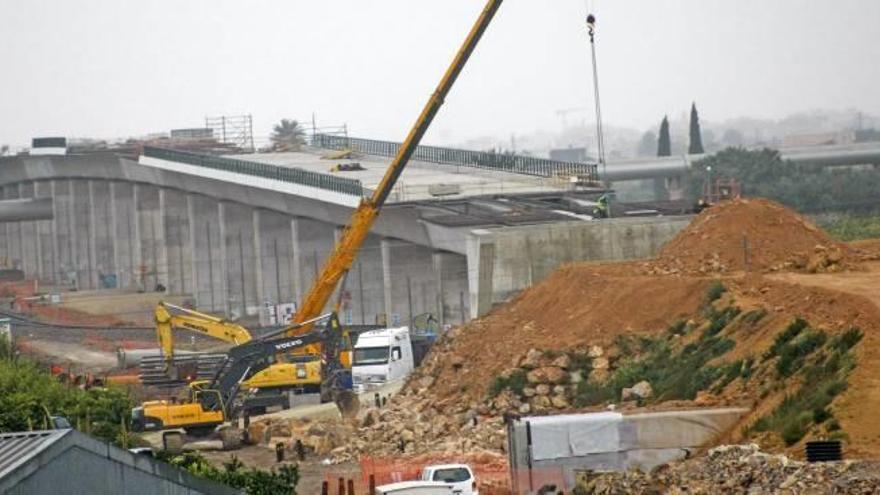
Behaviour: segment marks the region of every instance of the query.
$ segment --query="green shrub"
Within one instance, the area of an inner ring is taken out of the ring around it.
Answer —
[[[806,435],[812,421],[812,413],[808,411],[804,411],[799,414],[786,418],[787,422],[782,425],[781,434],[783,440],[787,446],[791,446],[801,440]]]
[[[517,395],[521,395],[528,382],[527,379],[527,373],[523,370],[517,369],[511,373],[508,377],[498,376],[491,384],[489,393],[493,398],[506,389],[509,389]]]
[[[764,356],[765,360],[771,358],[779,353],[780,349],[790,341],[799,335],[801,331],[807,328],[807,322],[801,318],[799,316],[789,324],[783,332],[779,333],[775,339],[773,344]]]
[[[708,306],[712,304],[715,301],[721,298],[721,297],[727,290],[721,281],[717,280],[713,280],[708,289],[705,298],[705,305]]]
[[[231,461],[223,464],[222,470],[211,464],[203,457],[197,453],[187,453],[179,455],[170,455],[160,451],[159,458],[173,465],[183,469],[197,476],[213,480],[235,488],[243,489],[248,495],[296,494],[295,488],[299,480],[298,465],[282,465],[277,471],[273,469],[269,471],[247,468],[234,456]]]
[[[682,319],[683,320],[679,320],[668,328],[667,332],[673,335],[684,335],[687,331],[687,321]]]
[[[730,324],[740,313],[740,309],[732,306],[719,311],[709,310],[708,317],[711,323],[703,336],[714,336]]]
[[[824,332],[809,329],[793,340],[783,345],[779,351],[779,360],[776,367],[780,376],[784,377],[788,377],[801,368],[807,356],[823,345],[827,337]]]
[[[859,328],[851,328],[846,331],[833,337],[830,342],[830,347],[840,352],[847,352],[861,340],[863,336],[863,334]]]
[[[766,309],[761,308],[759,309],[750,311],[742,316],[743,321],[753,326],[757,324],[761,320],[768,314]]]
[[[50,374],[31,361],[20,359],[0,359],[0,432],[23,431],[32,428],[43,428],[47,414],[65,416],[71,424],[84,432],[106,441],[121,444],[128,442],[131,436],[126,433],[133,400],[126,390],[114,387],[104,388],[97,387],[85,390],[63,384]]]

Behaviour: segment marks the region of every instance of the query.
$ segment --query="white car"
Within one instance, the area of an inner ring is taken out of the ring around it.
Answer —
[[[405,481],[376,487],[375,495],[451,495],[455,493],[451,485],[445,483],[426,481]]]
[[[433,465],[425,467],[422,472],[421,478],[423,481],[440,482],[444,483],[452,487],[452,493],[455,495],[479,495],[477,487],[477,481],[470,467],[464,464],[446,464],[442,465]]]

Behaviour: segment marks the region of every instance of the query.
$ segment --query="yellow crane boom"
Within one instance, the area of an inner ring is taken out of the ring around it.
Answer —
[[[381,181],[371,197],[362,199],[331,254],[324,264],[322,270],[307,293],[294,317],[288,334],[305,333],[311,331],[311,325],[295,326],[319,315],[323,310],[339,282],[350,269],[373,224],[394,186],[431,123],[441,107],[447,95],[500,6],[503,0],[489,0],[445,73],[438,86],[428,101],[390,165]]]

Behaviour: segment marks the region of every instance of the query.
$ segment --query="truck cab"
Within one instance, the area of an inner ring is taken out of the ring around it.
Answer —
[[[408,327],[399,327],[369,331],[360,334],[354,349],[352,363],[352,380],[355,391],[360,393],[389,383],[404,379],[414,368],[414,361],[412,344]]]
[[[477,482],[473,472],[469,466],[465,464],[444,464],[442,465],[433,465],[427,466],[422,470],[421,481],[444,483],[451,486],[453,495],[478,495]]]

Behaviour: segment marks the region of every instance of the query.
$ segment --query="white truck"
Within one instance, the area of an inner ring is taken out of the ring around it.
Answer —
[[[352,364],[352,379],[355,392],[360,393],[379,387],[385,384],[404,379],[414,368],[414,361],[412,344],[408,327],[398,327],[364,332],[359,335],[354,350]]]

